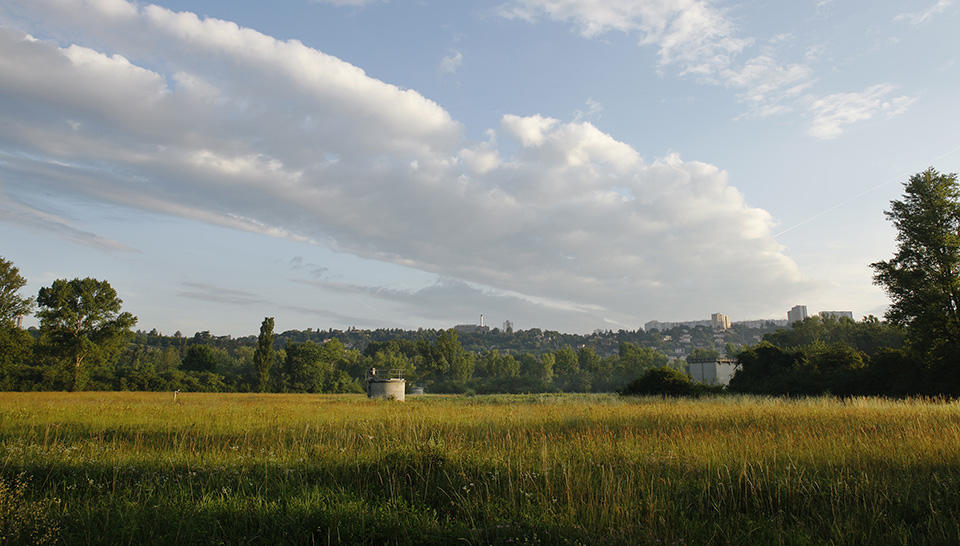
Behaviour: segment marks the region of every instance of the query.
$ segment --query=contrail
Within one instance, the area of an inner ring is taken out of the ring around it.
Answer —
[[[881,187],[900,180],[905,176],[909,175],[911,171],[906,171],[897,175],[894,179],[885,181],[870,187],[845,200],[835,204],[773,235],[776,238],[810,222],[839,208],[847,205],[857,200],[861,197]],[[958,146],[945,153],[939,155],[930,160],[928,164],[934,163],[945,157],[960,151],[960,144]]]

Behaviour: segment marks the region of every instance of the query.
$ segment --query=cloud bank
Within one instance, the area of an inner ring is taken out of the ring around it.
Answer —
[[[361,69],[292,40],[282,41],[227,21],[116,0],[10,2],[6,14],[18,27],[0,29],[0,175],[12,190],[74,195],[332,247],[343,252],[432,272],[449,281],[419,293],[390,293],[391,300],[435,303],[445,295],[482,293],[521,302],[545,323],[552,312],[635,327],[641,316],[689,317],[713,308],[749,314],[777,307],[805,286],[795,265],[771,235],[772,220],[766,211],[749,206],[718,167],[672,155],[647,162],[636,150],[587,122],[569,122],[537,114],[506,115],[484,142],[467,141],[461,124],[439,105],[420,94],[368,77]],[[696,22],[681,19],[658,31],[666,59],[694,72],[699,64],[669,44],[672,27],[688,25],[698,34]],[[738,41],[723,41],[703,48],[718,55],[739,50]],[[614,10],[606,26],[624,25]],[[602,28],[585,25],[586,34]]]

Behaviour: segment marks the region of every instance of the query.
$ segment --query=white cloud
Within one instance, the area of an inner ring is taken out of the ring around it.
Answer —
[[[901,13],[894,17],[894,21],[901,22],[907,22],[913,25],[920,25],[932,19],[934,16],[944,12],[953,4],[953,0],[937,0],[934,4],[925,10],[914,12],[907,12]]]
[[[9,198],[0,193],[0,221],[21,227],[39,231],[54,233],[74,243],[107,251],[135,252],[136,249],[117,241],[103,237],[88,230],[76,227],[75,222],[60,215],[44,211],[24,203],[19,202]]]
[[[603,112],[603,105],[599,102],[590,97],[589,96],[585,102],[586,110],[576,110],[574,113],[574,121],[581,121],[585,119],[596,118]]]
[[[533,22],[541,18],[574,24],[585,37],[593,37],[612,31],[636,34],[641,45],[651,45],[659,48],[659,64],[661,68],[674,67],[680,75],[692,75],[702,82],[727,87],[735,91],[747,110],[738,118],[761,118],[793,111],[813,101],[816,121],[808,133],[819,138],[834,138],[842,132],[842,126],[872,117],[873,110],[870,106],[856,107],[858,92],[818,97],[810,93],[817,80],[812,66],[823,53],[821,45],[807,50],[801,62],[785,62],[777,57],[773,47],[792,38],[787,34],[776,35],[755,53],[747,54],[758,45],[753,38],[741,36],[735,24],[711,0],[616,0],[601,2],[593,0],[512,0],[500,8],[501,15]],[[917,24],[946,9],[953,0],[938,0],[936,5],[919,14],[902,14],[898,18],[907,18]],[[902,112],[913,100],[906,97],[896,97],[887,108],[892,115]],[[818,0],[817,10],[827,7],[831,0]]]
[[[860,92],[837,93],[815,99],[809,107],[814,118],[807,132],[811,136],[822,139],[833,139],[842,134],[845,126],[853,123],[870,119],[877,115],[882,115],[889,119],[901,114],[917,99],[905,95],[891,96],[895,89],[891,84],[879,84],[867,88]]]
[[[478,174],[485,174],[499,167],[502,163],[501,157],[496,147],[496,133],[490,129],[488,132],[488,141],[466,148],[460,150],[457,156],[461,159],[471,172]]]
[[[715,307],[748,314],[780,306],[804,285],[795,265],[771,235],[772,220],[766,212],[748,205],[720,168],[673,155],[647,162],[631,147],[587,122],[567,122],[539,115],[506,115],[485,142],[470,142],[445,110],[420,94],[373,79],[358,68],[295,41],[281,41],[232,23],[149,6],[107,22],[91,3],[34,1],[19,6],[36,21],[28,29],[0,31],[0,148],[5,155],[0,170],[9,191],[83,197],[296,240],[322,243],[355,255],[413,267],[525,302],[546,320],[559,306],[589,323],[607,319],[634,325],[640,316],[683,317]],[[72,46],[25,39],[25,32],[51,33],[52,21],[60,21],[54,30]]]
[[[749,108],[745,116],[764,116],[791,109],[782,104],[794,98],[798,90],[807,89],[813,82],[812,69],[803,63],[783,64],[766,51],[742,61],[738,61],[754,43],[753,39],[740,36],[735,25],[708,0],[660,0],[641,2],[630,0],[617,0],[609,2],[595,2],[591,0],[515,0],[500,9],[503,16],[533,21],[542,17],[575,24],[584,36],[591,37],[613,31],[635,34],[640,44],[658,47],[660,68],[675,67],[680,75],[694,76],[702,82],[721,85],[737,90],[739,99]]]
[[[440,70],[445,73],[449,74],[453,74],[459,69],[463,62],[463,56],[461,52],[455,50],[448,56],[443,57],[440,64]]]
[[[703,0],[660,0],[641,2],[630,0],[615,0],[600,2],[589,0],[516,0],[501,7],[500,13],[506,17],[533,21],[543,16],[554,20],[574,23],[585,37],[593,37],[611,31],[639,34],[640,43],[658,46],[661,65],[678,64],[682,73],[712,74],[729,65],[731,57],[744,49],[751,41],[736,37],[734,25],[719,11]]]

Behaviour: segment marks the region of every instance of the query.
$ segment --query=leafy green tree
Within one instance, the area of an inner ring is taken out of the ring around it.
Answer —
[[[669,360],[667,356],[657,350],[647,347],[642,347],[636,344],[628,342],[620,342],[618,352],[618,361],[610,388],[619,388],[638,377],[649,369],[666,366]]]
[[[37,375],[38,370],[30,364],[33,354],[34,339],[27,331],[14,327],[0,326],[0,390],[30,390],[35,381],[28,378]]]
[[[811,383],[810,375],[805,372],[807,368],[806,353],[801,349],[787,349],[776,346],[767,341],[761,342],[742,351],[738,357],[740,368],[731,379],[729,389],[736,392],[763,394],[812,394],[817,390]]]
[[[508,354],[504,355],[500,355],[498,351],[494,350],[490,352],[490,361],[487,369],[487,373],[490,377],[499,378],[514,378],[520,375],[520,364],[513,356]]]
[[[552,353],[547,353],[540,356],[536,361],[536,365],[532,367],[532,376],[539,380],[540,384],[545,387],[548,386],[552,383],[554,376],[554,369],[556,361],[556,356]]]
[[[448,372],[451,379],[458,381],[464,381],[473,376],[475,364],[475,359],[473,354],[467,352],[459,342],[457,334],[453,329],[442,331],[437,339],[436,343],[437,349],[446,365],[444,367]]]
[[[808,360],[810,368],[810,372],[815,380],[816,390],[822,393],[828,392],[837,395],[847,396],[860,393],[859,379],[866,365],[863,359],[863,354],[846,344],[838,343],[827,346],[815,347],[808,351]]]
[[[25,331],[15,327],[15,320],[17,316],[30,314],[33,307],[33,299],[21,297],[18,292],[27,282],[21,275],[11,261],[0,258],[0,388],[8,390],[30,386],[20,384],[24,382],[25,368],[29,367],[30,360],[33,356],[33,338]]]
[[[19,295],[19,290],[28,283],[19,273],[19,269],[10,261],[0,257],[0,327],[12,327],[17,316],[31,314],[33,307],[33,298],[24,298]]]
[[[392,370],[396,370],[403,373],[404,377],[412,379],[416,377],[416,369],[412,361],[404,353],[397,350],[395,345],[387,344],[385,348],[374,353],[370,360],[370,366],[387,373]]]
[[[570,346],[565,346],[555,352],[555,375],[561,378],[573,375],[580,370],[579,361],[577,354]]]
[[[886,315],[889,320],[907,328],[908,339],[916,350],[936,358],[955,357],[960,350],[960,191],[956,174],[941,174],[930,168],[911,177],[905,186],[902,198],[891,202],[890,210],[885,213],[897,230],[897,249],[892,259],[871,264],[875,272],[874,282],[883,287],[893,301]]]
[[[265,317],[261,325],[256,351],[254,355],[254,363],[257,374],[257,387],[260,392],[265,392],[269,381],[269,374],[274,360],[273,339],[274,317]]]
[[[220,359],[216,349],[206,344],[196,344],[189,347],[181,365],[182,369],[190,371],[210,372],[214,372]]]
[[[324,358],[323,347],[310,341],[299,343],[288,343],[285,349],[284,369],[287,379],[287,386],[290,391],[301,392],[317,393],[324,392],[324,388],[333,372],[333,362]]]
[[[122,301],[107,281],[86,278],[73,280],[57,279],[51,286],[40,289],[37,301],[40,307],[37,315],[40,320],[42,337],[55,353],[66,362],[71,370],[69,384],[70,390],[78,390],[81,386],[83,367],[91,362],[106,364],[115,359],[124,346],[134,335],[130,329],[138,319],[129,312],[120,312]]]

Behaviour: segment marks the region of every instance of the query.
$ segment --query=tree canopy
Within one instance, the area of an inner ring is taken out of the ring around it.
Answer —
[[[261,325],[258,340],[257,347],[253,357],[257,372],[257,382],[260,392],[266,392],[269,377],[269,373],[274,361],[273,339],[274,317],[265,317]]]
[[[892,322],[906,327],[909,340],[915,349],[937,359],[957,354],[960,347],[960,191],[956,174],[942,174],[930,168],[912,176],[905,185],[901,199],[892,201],[890,208],[885,214],[897,230],[897,249],[892,259],[871,264],[875,272],[874,282],[885,289],[892,302],[886,316]]]
[[[54,354],[66,361],[71,370],[70,390],[76,390],[81,387],[81,374],[83,366],[91,360],[106,362],[115,358],[133,334],[129,329],[138,321],[132,314],[120,311],[122,301],[107,281],[86,278],[72,280],[58,279],[49,287],[41,288],[37,299],[40,309],[36,314],[40,320],[43,339],[52,349]]]
[[[19,269],[13,265],[13,262],[0,257],[0,327],[7,327],[12,326],[17,316],[30,314],[33,308],[33,298],[24,298],[19,295],[19,290],[28,283],[19,273]]]

